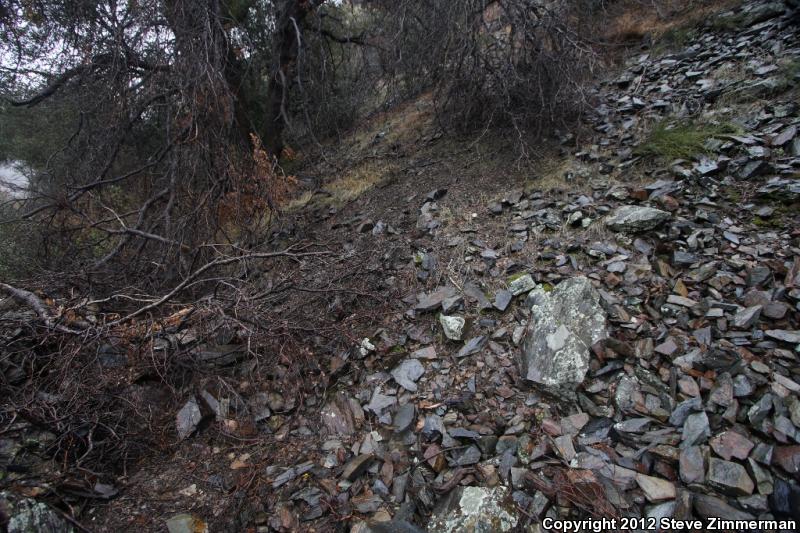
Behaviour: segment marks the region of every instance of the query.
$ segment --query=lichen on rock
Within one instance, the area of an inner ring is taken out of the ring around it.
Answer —
[[[606,337],[606,314],[600,304],[598,295],[588,278],[580,276],[561,282],[551,293],[538,288],[531,293],[531,318],[524,337],[519,361],[521,373],[526,379],[545,386],[558,386],[583,382],[588,368],[590,347]]]

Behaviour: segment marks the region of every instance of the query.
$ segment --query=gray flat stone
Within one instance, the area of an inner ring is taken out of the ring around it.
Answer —
[[[513,295],[510,291],[504,290],[499,290],[495,295],[495,299],[493,304],[495,308],[502,312],[506,310],[512,299]]]
[[[356,479],[367,469],[374,459],[373,454],[362,454],[349,461],[345,466],[342,472],[342,478],[349,481],[353,481]]]
[[[749,440],[735,431],[729,430],[712,438],[710,444],[715,453],[727,461],[732,458],[736,458],[742,460],[746,459],[755,445]]]
[[[691,414],[686,419],[683,426],[683,430],[681,448],[686,448],[704,442],[711,434],[708,417],[704,411],[703,412]]]
[[[778,330],[766,330],[765,333],[767,336],[784,342],[797,344],[800,343],[800,331]]]
[[[748,329],[754,326],[760,317],[763,307],[760,305],[749,307],[737,312],[733,319],[733,327],[740,329]]]
[[[202,419],[202,414],[196,398],[193,397],[186,402],[176,416],[176,427],[179,439],[183,440],[192,434],[197,428]]]
[[[576,456],[576,452],[572,442],[572,438],[568,435],[564,435],[553,439],[553,442],[555,450],[562,459],[568,463]]]
[[[508,284],[508,290],[515,296],[528,292],[534,289],[537,285],[530,274],[526,274],[516,278]]]
[[[415,393],[417,389],[416,381],[420,379],[425,371],[424,366],[416,359],[407,359],[400,363],[400,365],[391,371],[391,374],[397,383],[407,390]]]
[[[726,519],[739,520],[751,520],[755,518],[752,514],[746,513],[735,508],[728,504],[720,498],[714,496],[695,493],[692,499],[694,510],[699,517],[708,519],[712,517],[719,518],[725,517]]]
[[[636,474],[636,480],[637,484],[643,492],[648,501],[653,502],[675,499],[676,495],[676,489],[673,483],[663,479],[642,474]]]
[[[690,446],[680,451],[679,462],[679,470],[681,479],[685,484],[698,483],[702,483],[705,478],[705,462],[702,450],[699,446]]]
[[[418,296],[418,301],[415,307],[416,310],[420,312],[427,312],[434,311],[440,308],[444,300],[457,296],[457,293],[454,287],[446,286],[437,289],[430,293],[422,294]]]
[[[395,396],[385,395],[380,392],[379,388],[376,388],[366,409],[370,410],[380,417],[382,411],[388,407],[397,403],[397,399]]]
[[[469,340],[456,355],[457,358],[460,358],[468,356],[478,352],[482,349],[488,339],[484,336],[479,336]]]
[[[416,415],[416,409],[413,403],[408,403],[401,406],[395,414],[393,418],[393,424],[396,432],[400,433],[407,430],[413,425]]]

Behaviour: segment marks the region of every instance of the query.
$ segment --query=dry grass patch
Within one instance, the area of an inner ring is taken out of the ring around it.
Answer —
[[[432,95],[426,94],[414,100],[387,111],[376,114],[350,133],[348,139],[344,139],[343,144],[362,151],[368,151],[377,146],[382,147],[397,144],[409,144],[418,140],[422,135],[433,123],[433,110]]]
[[[385,179],[391,171],[393,165],[383,162],[379,164],[367,164],[357,167],[326,186],[325,190],[331,194],[331,199],[338,203],[345,203],[353,200]]]
[[[599,179],[605,180],[611,184],[615,182],[612,176],[598,174],[593,165],[585,163],[571,157],[552,156],[544,159],[539,163],[537,175],[526,180],[524,185],[527,190],[533,190],[548,193],[557,191],[572,192],[588,191],[593,181]]]
[[[572,228],[572,236],[582,241],[615,241],[616,234],[609,230],[605,223],[606,215],[599,215],[588,227]]]
[[[382,160],[380,161],[368,161],[347,170],[319,190],[307,191],[300,196],[288,202],[285,207],[286,211],[291,212],[312,203],[339,207],[354,200],[383,181],[399,168],[395,163]]]
[[[612,19],[604,35],[605,40],[616,43],[636,42],[646,38],[660,49],[675,48],[683,45],[692,37],[696,27],[713,15],[739,4],[742,0],[624,0],[617,5],[610,14]]]

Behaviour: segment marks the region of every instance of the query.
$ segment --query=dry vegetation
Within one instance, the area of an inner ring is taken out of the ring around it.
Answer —
[[[367,160],[357,165],[344,170],[340,176],[330,178],[323,187],[311,189],[304,192],[284,205],[284,211],[291,212],[307,206],[313,202],[320,205],[327,205],[339,207],[356,199],[365,192],[384,181],[398,168],[396,164],[379,161],[371,161]]]
[[[609,6],[610,23],[606,25],[603,37],[607,42],[636,44],[643,43],[654,45],[660,43],[663,48],[679,46],[694,32],[698,31],[698,27],[708,20],[710,16],[740,3],[742,0],[667,0],[663,1],[639,0],[622,0]]]

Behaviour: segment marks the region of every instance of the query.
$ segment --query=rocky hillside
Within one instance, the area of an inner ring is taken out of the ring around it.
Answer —
[[[392,146],[393,164],[415,179],[392,178],[338,208],[325,201],[337,192],[332,186],[306,198],[295,222],[281,231],[323,236],[380,278],[375,288],[394,297],[351,331],[350,348],[319,363],[328,381],[317,399],[249,383],[243,370],[237,389],[213,388],[207,375],[180,390],[171,457],[152,457],[113,485],[96,484],[85,523],[66,522],[59,513],[33,501],[37,490],[9,490],[0,494],[0,516],[10,517],[8,531],[150,530],[155,531],[406,531],[451,532],[564,530],[552,521],[594,518],[641,519],[630,529],[648,529],[664,520],[800,520],[800,142],[800,36],[797,10],[788,2],[752,2],[715,15],[664,48],[633,54],[622,69],[596,88],[595,105],[582,128],[559,135],[558,156],[536,176],[461,181],[460,151],[441,156],[435,136],[421,135],[415,148]],[[8,467],[29,460],[29,444],[6,438],[0,427],[0,462]],[[26,473],[9,468],[0,481],[25,488]],[[353,310],[338,296],[324,313],[346,316]],[[794,530],[789,521],[764,530]],[[386,144],[380,135],[369,146]],[[420,182],[437,188],[424,193]]]

